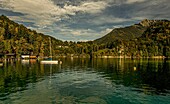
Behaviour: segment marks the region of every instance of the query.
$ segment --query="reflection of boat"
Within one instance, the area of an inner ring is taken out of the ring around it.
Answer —
[[[30,60],[26,59],[28,60],[24,59],[20,61],[22,62],[20,63],[25,64],[29,64]]]
[[[35,59],[31,59],[29,60],[31,64],[34,64],[38,61]]]
[[[0,66],[3,66],[3,63],[0,63]]]
[[[134,67],[134,71],[136,71],[136,67]]]
[[[50,56],[51,56],[50,60],[43,60],[39,62],[42,64],[58,64],[58,60],[52,60],[52,56],[51,45],[51,38],[49,37],[50,48],[49,46],[50,50]]]

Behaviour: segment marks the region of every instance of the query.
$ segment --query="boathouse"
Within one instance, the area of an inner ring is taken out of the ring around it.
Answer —
[[[16,59],[16,54],[14,53],[7,53],[9,54],[5,54],[5,58],[8,60],[12,60]]]

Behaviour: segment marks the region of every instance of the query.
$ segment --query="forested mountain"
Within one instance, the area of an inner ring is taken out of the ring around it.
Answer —
[[[117,28],[112,30],[111,32],[104,36],[100,38],[95,40],[94,42],[100,44],[114,41],[118,39],[123,40],[128,40],[133,39],[137,37],[140,37],[146,29],[147,28],[141,25],[137,24],[138,25],[134,25],[123,28]]]
[[[52,48],[52,52],[53,56],[68,56],[73,57],[71,56],[82,57],[100,57],[105,56],[120,57],[129,57],[134,58],[139,57],[153,57],[157,56],[166,57],[170,57],[170,21],[166,20],[148,20],[146,19],[137,24],[128,27],[115,29],[112,32],[101,38],[93,41],[85,42],[70,42],[58,40],[54,38],[37,32],[33,30],[28,29],[24,26],[20,24],[14,22],[10,20],[5,16],[1,15],[3,16],[0,16],[0,54],[15,53],[19,58],[21,54],[29,54],[41,56],[49,56],[50,54],[49,50],[50,42],[49,42],[51,39]]]
[[[114,55],[128,56],[131,57],[148,57],[159,56],[170,57],[170,21],[166,20],[145,20],[141,22],[140,25],[143,26],[147,27],[146,30],[142,33],[140,37],[133,38],[129,40],[123,39],[118,39],[113,41],[109,43],[106,42],[107,46],[108,49],[112,49],[109,51],[113,51],[110,53],[114,53]]]
[[[26,54],[31,54],[36,55],[45,56],[49,55],[49,37],[51,38],[51,43],[52,41],[53,46],[57,46],[62,44],[63,42],[54,38],[40,33],[37,33],[36,31],[28,29],[24,26],[20,24],[14,22],[8,19],[6,16],[2,15],[1,17],[0,15],[0,53],[5,53],[3,54],[12,53],[16,53],[17,55]],[[53,47],[53,51],[55,54],[55,47]]]
[[[94,40],[95,43],[100,44],[104,43],[108,43],[112,42],[116,40],[128,40],[140,37],[149,26],[155,23],[157,21],[152,20],[148,20],[146,19],[137,24],[134,24],[134,25],[122,28],[117,28],[112,30],[111,32],[104,36],[98,39]]]
[[[147,29],[142,35],[141,37],[137,39],[138,43],[138,45],[143,52],[148,53],[144,55],[155,56],[161,56],[170,57],[170,21],[166,20],[157,20],[155,21],[154,22],[154,23],[150,25]]]

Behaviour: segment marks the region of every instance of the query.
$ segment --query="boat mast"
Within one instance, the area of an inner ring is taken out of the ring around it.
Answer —
[[[52,53],[51,42],[51,38],[49,37],[50,49],[50,56],[52,60]]]

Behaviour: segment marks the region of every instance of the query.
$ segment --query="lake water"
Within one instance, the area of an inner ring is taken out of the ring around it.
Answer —
[[[116,59],[92,59],[94,60],[86,59],[61,59],[63,64],[55,65],[41,65],[38,61],[34,60],[24,60],[13,62],[9,62],[5,63],[3,67],[0,67],[0,104],[170,104],[170,60],[144,60]]]

